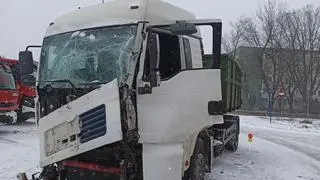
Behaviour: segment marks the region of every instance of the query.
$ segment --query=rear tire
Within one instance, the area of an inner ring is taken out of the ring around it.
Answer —
[[[239,142],[239,135],[237,134],[225,145],[225,149],[226,149],[232,152],[236,152],[238,148]]]
[[[236,125],[236,130],[234,135],[230,141],[225,145],[225,149],[226,149],[232,152],[236,152],[238,148],[239,144],[239,133],[240,129],[239,124],[239,117],[237,116],[235,117],[234,118],[234,122]]]

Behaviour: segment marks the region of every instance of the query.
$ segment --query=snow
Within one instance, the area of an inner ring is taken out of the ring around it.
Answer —
[[[2,162],[0,166],[0,180],[16,180],[16,174],[20,172],[26,172],[29,174],[31,174],[38,170],[39,171],[38,167],[39,155],[38,140],[36,132],[35,120],[30,120],[20,125],[6,125],[0,124],[0,150],[1,148],[0,162]]]
[[[241,116],[241,123],[253,126],[256,126],[260,128],[271,128],[277,130],[291,130],[299,132],[309,132],[320,133],[320,120],[318,119],[312,119],[306,120],[311,122],[313,124],[303,123],[306,119],[298,118],[285,118],[273,117],[270,125],[270,121],[269,117],[265,117],[245,116]]]
[[[86,36],[85,32],[82,32],[78,35],[83,38],[84,37]]]
[[[240,135],[240,146],[237,152],[235,153],[228,152],[224,154],[215,161],[215,168],[211,176],[212,179],[223,180],[258,180],[262,179],[269,180],[284,180],[288,179],[292,180],[299,179],[311,179],[315,180],[320,178],[320,170],[319,172],[320,163],[317,161],[293,150],[271,142],[255,137],[253,143],[249,143],[245,134]]]
[[[208,177],[209,180],[258,180],[262,179],[267,180],[320,180],[320,132],[318,124],[320,120],[311,120],[313,124],[308,124],[308,128],[305,128],[302,123],[303,119],[274,119],[271,125],[268,118],[263,117],[245,116],[241,116],[241,131],[239,149],[236,153],[228,152],[214,160],[214,170]],[[34,173],[40,171],[39,164],[39,148],[36,130],[35,120],[30,120],[20,125],[13,125],[9,126],[0,124],[0,147],[1,151],[0,160],[0,180],[15,180],[18,172],[26,172],[29,177]],[[252,143],[248,142],[247,135],[250,131],[254,135]]]
[[[23,106],[22,108],[22,112],[34,112],[35,111],[34,108],[26,107],[28,106]]]
[[[80,33],[80,31],[77,31],[73,33],[71,37],[72,38],[73,38],[79,35]]]
[[[234,153],[228,152],[217,158],[215,162],[215,168],[209,179],[224,180],[252,180],[256,179],[277,180],[284,180],[288,179],[293,180],[315,180],[320,179],[320,135],[319,127],[316,125],[319,120],[313,120],[314,123],[308,128],[301,126],[302,119],[292,119],[291,121],[274,119],[271,125],[269,119],[263,117],[241,116],[241,129],[240,142],[238,151]],[[253,143],[249,143],[247,136],[250,131],[254,134]]]
[[[93,41],[97,38],[92,34],[91,34],[87,37],[92,41]]]

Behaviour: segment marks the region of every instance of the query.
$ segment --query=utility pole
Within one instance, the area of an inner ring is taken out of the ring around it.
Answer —
[[[308,86],[307,91],[307,120],[309,120],[310,112],[310,100],[311,92],[310,94],[310,89]]]
[[[312,93],[310,92],[311,90],[311,86],[310,85],[311,83],[309,79],[308,78],[307,85],[307,89],[306,87],[307,91],[306,93],[307,95],[306,100],[307,102],[306,107],[307,105],[306,109],[307,113],[306,111],[307,116],[306,119],[309,120],[310,108],[310,96],[312,96]]]
[[[270,125],[272,122],[272,105],[273,107],[272,97],[271,97],[273,93],[272,90],[268,89],[268,98],[269,96],[268,103],[268,112],[270,120]]]
[[[278,92],[277,98],[278,97],[280,101],[279,100],[280,106],[280,119],[282,120],[283,113],[282,110],[282,103],[285,96],[285,92],[283,87],[282,82],[281,82]]]
[[[104,0],[102,0],[102,3],[104,3]]]

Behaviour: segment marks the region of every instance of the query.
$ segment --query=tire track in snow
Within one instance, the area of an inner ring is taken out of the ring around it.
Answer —
[[[17,141],[16,141],[8,139],[1,137],[0,138],[0,144],[1,142],[2,141],[7,144],[21,144]]]
[[[36,127],[34,122],[26,121],[26,122],[19,124],[15,125],[11,125],[1,124],[0,122],[0,145],[2,144],[9,145],[9,144],[22,146],[26,146],[24,138],[29,138],[34,135],[36,131]]]

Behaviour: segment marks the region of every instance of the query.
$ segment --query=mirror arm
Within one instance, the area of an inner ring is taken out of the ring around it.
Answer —
[[[212,28],[212,33],[213,31],[212,37],[213,35],[212,43],[212,47],[213,65],[212,69],[220,69],[221,49],[222,28],[222,24],[221,23],[217,23],[215,24],[211,24]]]
[[[39,45],[30,45],[26,47],[26,51],[30,50],[28,49],[31,48],[41,48],[43,46]]]

